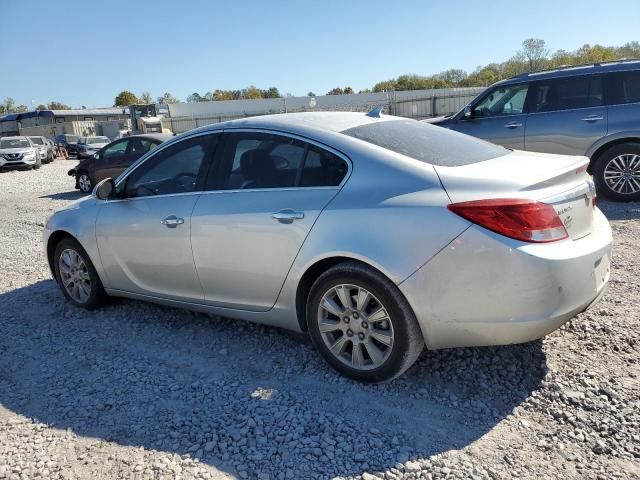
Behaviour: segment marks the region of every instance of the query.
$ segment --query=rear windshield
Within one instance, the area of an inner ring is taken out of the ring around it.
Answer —
[[[508,154],[509,150],[470,136],[441,127],[414,120],[392,120],[363,125],[346,130],[342,133],[365,141],[423,162],[438,166],[460,166],[476,163]]]
[[[23,139],[4,139],[0,141],[0,148],[6,149],[15,148],[26,148],[31,146],[27,140]]]

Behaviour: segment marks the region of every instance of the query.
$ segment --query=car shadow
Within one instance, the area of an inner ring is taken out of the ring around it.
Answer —
[[[615,202],[598,199],[597,203],[598,207],[604,213],[608,220],[625,220],[640,219],[640,202]]]
[[[38,198],[46,198],[54,200],[75,200],[87,195],[78,190],[74,190],[72,191],[62,192],[44,195]]]
[[[394,468],[395,463],[464,448],[483,436],[525,400],[539,385],[548,369],[540,341],[497,348],[470,348],[425,352],[413,368],[388,385],[366,385],[346,379],[327,367],[305,336],[258,325],[126,300],[116,300],[100,310],[88,312],[66,303],[52,279],[0,294],[0,404],[12,411],[57,429],[69,429],[81,436],[196,457],[219,470],[255,478],[259,472],[290,472],[294,478],[326,478]],[[307,471],[309,459],[326,467],[321,471]]]

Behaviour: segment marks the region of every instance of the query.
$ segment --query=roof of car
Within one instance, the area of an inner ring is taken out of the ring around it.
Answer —
[[[523,73],[498,82],[494,85],[517,83],[536,80],[559,78],[574,76],[579,75],[594,74],[621,71],[640,70],[640,59],[630,59],[608,62],[596,63],[580,65],[572,65],[562,66],[547,70],[534,72]]]
[[[154,134],[151,133],[147,134],[140,134],[130,135],[133,137],[144,138],[156,140],[163,142],[173,138],[173,134]]]
[[[379,117],[369,116],[363,112],[299,112],[293,113],[263,115],[228,121],[201,127],[197,131],[217,130],[239,128],[259,128],[289,131],[318,130],[341,132],[361,125],[401,119],[398,117],[383,115]]]

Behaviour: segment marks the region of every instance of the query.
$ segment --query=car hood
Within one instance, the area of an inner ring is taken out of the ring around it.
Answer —
[[[73,169],[77,171],[81,169],[89,169],[90,165],[93,160],[93,158],[86,158],[88,159],[81,160]]]
[[[33,148],[12,148],[0,149],[0,154],[20,154],[31,153],[33,150]]]
[[[429,118],[421,120],[422,122],[431,124],[436,125],[445,124],[450,122],[453,117],[453,115],[444,115],[446,116],[441,116]]]
[[[98,150],[102,148],[107,145],[109,144],[107,143],[94,143],[92,144],[87,144],[86,146],[88,150]]]

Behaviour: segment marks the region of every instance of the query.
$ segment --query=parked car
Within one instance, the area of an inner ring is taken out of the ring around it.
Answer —
[[[0,168],[4,169],[11,168],[28,168],[39,169],[42,163],[38,148],[32,143],[28,136],[14,136],[12,137],[4,137],[0,138]]]
[[[55,140],[57,145],[64,147],[69,155],[77,155],[77,144],[79,137],[75,135],[66,134],[62,134],[56,136]]]
[[[589,65],[559,68],[553,70],[519,75],[491,86],[460,112],[447,118],[430,119],[426,121],[491,141],[510,148],[530,151],[576,155],[585,155],[590,158],[589,173],[593,174],[598,193],[617,201],[640,200],[640,59]]]
[[[93,137],[81,137],[78,142],[78,148],[77,159],[84,159],[88,158],[92,156],[98,151],[112,141],[107,136],[95,136]]]
[[[309,112],[249,118],[202,127],[169,140],[128,168],[116,181],[104,179],[90,195],[48,218],[43,238],[52,272],[67,300],[88,309],[97,308],[106,295],[124,296],[228,316],[309,333],[321,355],[341,373],[363,381],[385,381],[399,375],[414,362],[425,344],[430,349],[525,342],[545,335],[597,302],[607,286],[612,235],[607,219],[594,205],[594,189],[585,158],[514,151],[475,138],[413,120],[356,113]]]
[[[29,138],[38,151],[39,157],[42,163],[50,163],[53,159],[53,152],[50,148],[46,138],[42,136],[29,136]]]
[[[168,135],[156,134],[147,134],[128,137],[109,143],[68,171],[69,176],[75,176],[76,182],[75,188],[79,189],[84,193],[90,193],[97,183],[107,177],[115,178],[140,157],[172,136]],[[105,137],[88,137],[92,138],[107,138]]]

